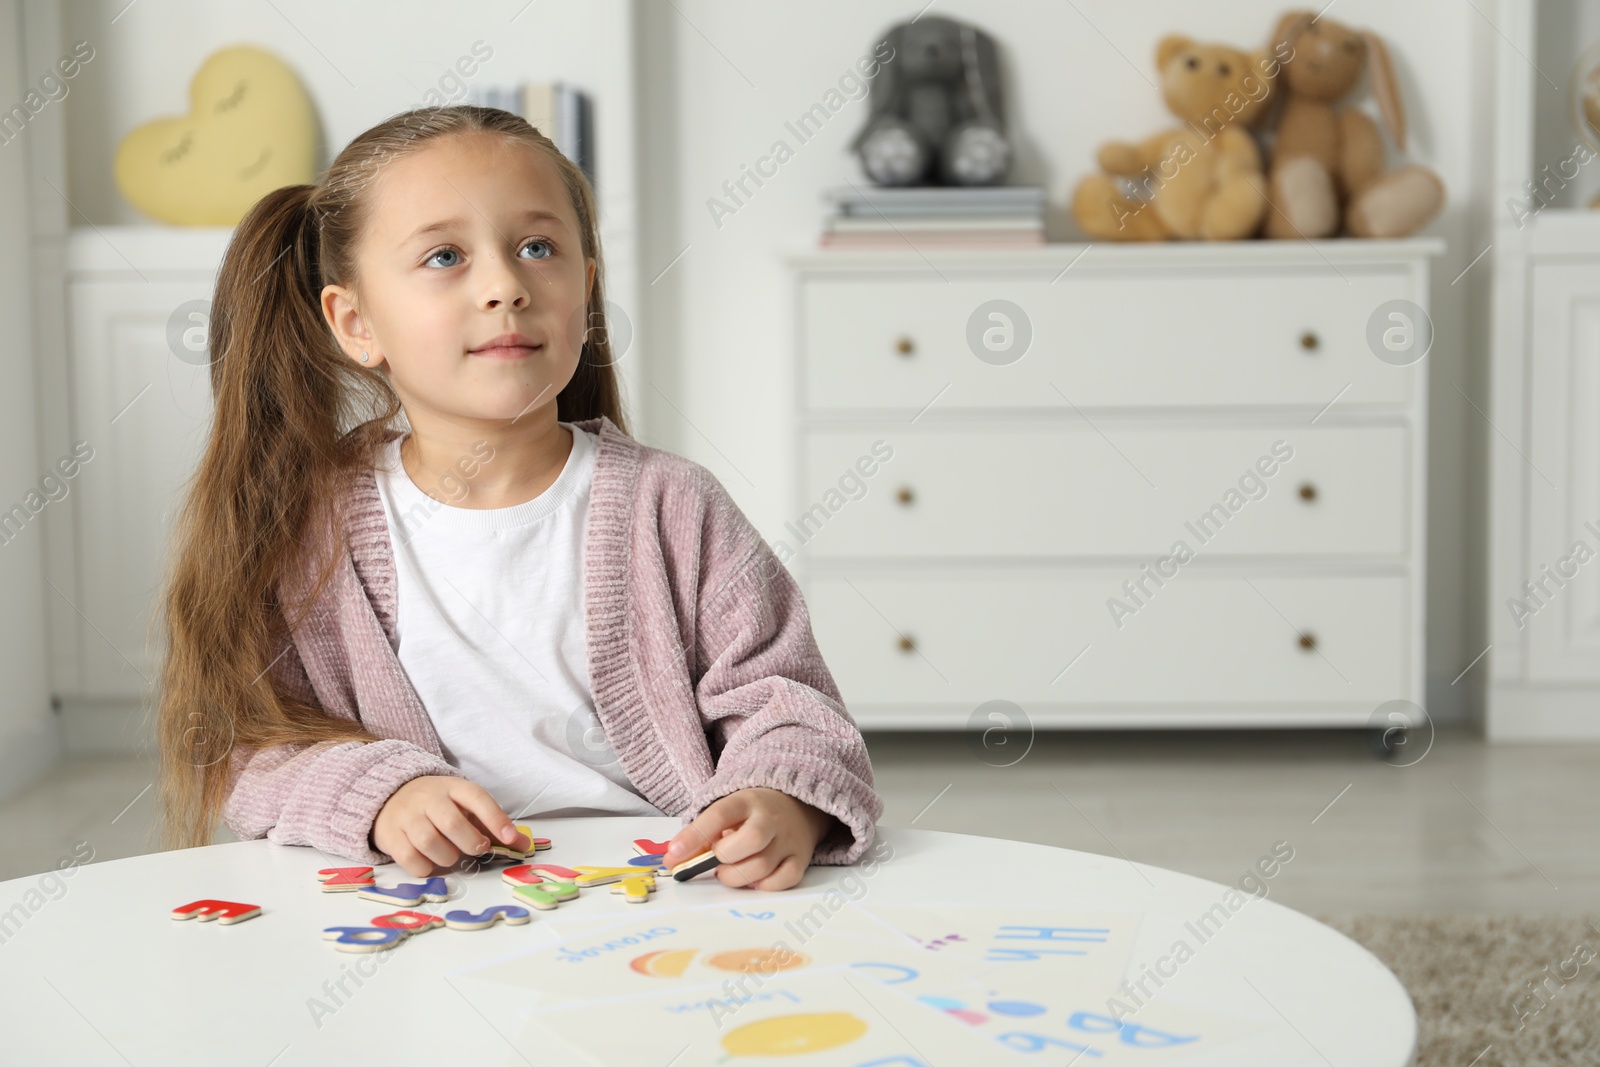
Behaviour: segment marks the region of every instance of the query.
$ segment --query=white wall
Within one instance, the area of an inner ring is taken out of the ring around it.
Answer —
[[[644,390],[658,441],[711,467],[770,540],[787,517],[789,339],[780,252],[813,246],[823,212],[820,190],[862,177],[846,146],[867,114],[865,100],[848,103],[815,138],[800,146],[783,124],[814,104],[892,23],[914,16],[921,5],[867,0],[811,0],[803,4],[754,4],[715,0],[639,3],[643,180],[641,265],[646,315],[653,325],[651,385]],[[1452,284],[1487,242],[1493,3],[1440,0],[1345,0],[1325,17],[1376,30],[1389,44],[1408,111],[1411,159],[1437,169],[1449,190],[1447,207],[1426,232],[1446,238],[1450,252],[1435,263],[1429,506],[1428,707],[1442,721],[1476,710],[1475,671],[1450,684],[1483,648],[1483,450],[1490,430],[1465,397],[1487,410],[1482,394],[1487,279],[1492,253]],[[1154,44],[1168,31],[1253,49],[1264,43],[1285,4],[1256,0],[1197,5],[1179,0],[1076,0],[1072,2],[947,0],[928,10],[980,24],[999,40],[1018,164],[1012,181],[1045,185],[1051,203],[1050,240],[1080,240],[1065,210],[1071,191],[1103,140],[1151,133],[1172,123],[1152,82]],[[782,137],[797,153],[732,216],[715,222],[706,201]],[[1360,105],[1377,113],[1363,88]]]
[[[51,703],[44,636],[45,595],[53,595],[43,580],[42,524],[33,520],[0,552],[0,676],[0,801],[29,786],[49,770],[59,754],[59,734]],[[0,471],[0,512],[20,504],[45,473],[39,457],[29,256],[20,253],[30,246],[27,172],[30,130],[24,128],[20,136],[0,146],[0,246],[15,253],[0,258],[0,322],[5,324],[6,343],[0,351]],[[19,6],[14,0],[0,0],[0,104],[7,108],[23,99],[24,87],[48,71],[24,70]]]

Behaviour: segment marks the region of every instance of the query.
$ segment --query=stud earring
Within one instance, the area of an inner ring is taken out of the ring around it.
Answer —
[[[369,360],[369,356],[367,352],[363,349],[361,356],[362,362],[366,362]]]

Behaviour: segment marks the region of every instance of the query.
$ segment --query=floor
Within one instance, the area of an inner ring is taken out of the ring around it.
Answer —
[[[1363,735],[1347,732],[1042,733],[1003,758],[958,734],[874,733],[867,736],[887,824],[1018,839],[1113,855],[1230,883],[1281,840],[1294,848],[1294,857],[1271,882],[1273,899],[1309,913],[1473,912],[1581,915],[1600,898],[1600,745],[1488,745],[1471,730],[1442,728],[1425,751],[1417,738],[1388,762],[1372,754]],[[43,783],[0,806],[0,826],[9,827],[0,857],[0,881],[52,869],[87,843],[98,862],[154,849],[153,766],[136,758],[71,760]]]

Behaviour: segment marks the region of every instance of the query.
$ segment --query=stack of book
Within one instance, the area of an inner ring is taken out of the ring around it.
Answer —
[[[823,195],[833,208],[819,240],[823,247],[1002,247],[1044,244],[1044,188],[1037,186],[1000,186],[978,187],[929,186],[898,187],[848,186],[829,189]]]
[[[509,88],[484,86],[474,86],[469,89],[467,103],[510,111],[521,116],[552,140],[567,158],[578,164],[592,184],[595,180],[593,148],[592,110],[588,96],[570,85],[556,82],[521,85]]]

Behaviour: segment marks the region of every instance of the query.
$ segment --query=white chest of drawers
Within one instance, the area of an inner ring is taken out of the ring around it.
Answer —
[[[1039,727],[1369,725],[1387,701],[1423,702],[1427,360],[1423,356],[1429,257],[1444,250],[1439,240],[1063,246],[1007,252],[827,252],[792,257],[795,350],[793,518],[771,542],[800,580],[818,642],[853,715],[866,728],[964,728],[988,701],[1010,701]]]

